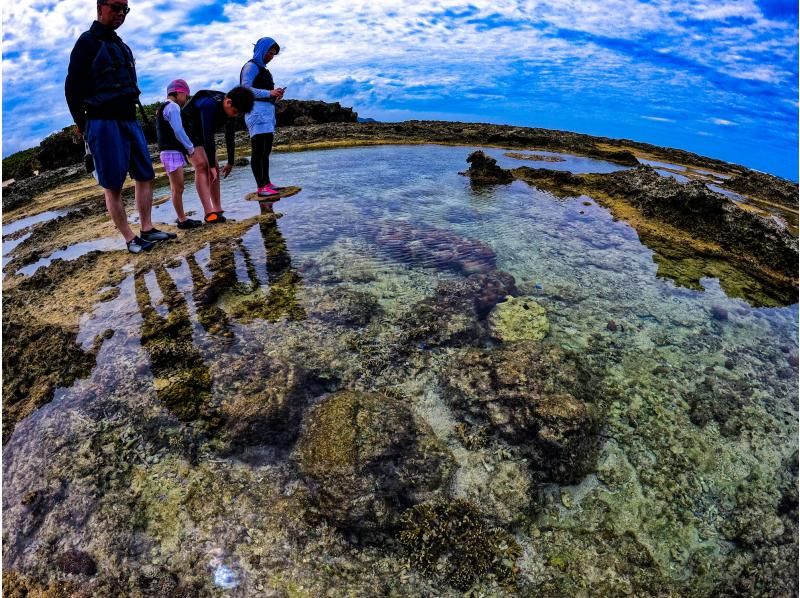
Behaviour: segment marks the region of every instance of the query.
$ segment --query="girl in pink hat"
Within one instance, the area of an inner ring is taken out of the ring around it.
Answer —
[[[194,163],[201,157],[195,155],[195,148],[184,129],[181,117],[181,107],[188,101],[190,89],[185,80],[177,78],[167,86],[167,101],[160,106],[157,112],[157,138],[161,161],[164,165],[170,181],[172,202],[177,215],[177,228],[182,229],[192,229],[202,225],[201,221],[188,218],[184,212],[182,198],[184,187],[184,167],[187,163],[186,156],[196,168],[203,166]],[[200,187],[207,187],[207,177],[196,177],[198,194],[206,212],[210,211],[210,189]]]

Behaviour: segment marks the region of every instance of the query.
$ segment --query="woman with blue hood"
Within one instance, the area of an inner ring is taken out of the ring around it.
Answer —
[[[271,38],[265,37],[258,40],[255,45],[253,58],[244,65],[240,74],[240,84],[253,91],[255,102],[253,110],[244,117],[251,140],[251,167],[258,186],[257,196],[267,198],[281,194],[279,188],[272,184],[269,173],[269,160],[273,142],[276,121],[275,114],[275,103],[283,97],[285,88],[276,89],[271,73],[265,66],[280,52],[280,46]]]

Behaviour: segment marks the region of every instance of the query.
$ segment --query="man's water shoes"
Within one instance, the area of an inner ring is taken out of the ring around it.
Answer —
[[[127,248],[130,253],[137,254],[142,252],[151,250],[155,245],[155,243],[145,240],[137,236],[126,243]]]

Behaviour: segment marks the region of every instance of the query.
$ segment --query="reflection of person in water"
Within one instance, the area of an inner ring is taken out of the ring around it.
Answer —
[[[306,318],[305,311],[297,299],[297,291],[302,281],[301,276],[292,268],[290,255],[284,238],[277,225],[277,220],[273,218],[265,219],[259,223],[259,227],[267,257],[266,262],[266,270],[269,283],[269,291],[266,299],[267,319],[274,321],[285,315],[291,320],[301,320]],[[268,215],[273,214],[273,204],[269,202],[260,202],[261,215]]]
[[[163,296],[163,304],[167,306],[168,312],[166,316],[161,316],[154,306],[143,273],[135,274],[135,296],[143,319],[141,329],[141,345],[149,356],[157,395],[160,401],[180,419],[185,421],[203,419],[210,423],[218,418],[209,410],[212,380],[209,370],[192,341],[192,326],[185,298],[163,266],[158,266],[155,271],[156,282]]]
[[[235,263],[233,255],[233,246],[227,241],[211,242],[209,266],[212,273],[211,278],[207,278],[197,261],[194,255],[186,256],[194,288],[193,294],[199,322],[208,333],[220,333],[230,337],[229,322],[227,314],[217,306],[217,301],[222,294],[236,284],[236,278]]]

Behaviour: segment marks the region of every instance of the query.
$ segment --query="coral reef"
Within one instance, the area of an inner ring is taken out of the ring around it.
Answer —
[[[513,537],[503,529],[491,526],[469,502],[457,500],[430,502],[415,506],[404,513],[401,519],[399,538],[412,565],[424,571],[438,576],[461,591],[469,590],[477,581],[496,580],[501,587],[514,588],[516,577],[515,561],[521,554],[520,547]]]
[[[369,233],[375,240],[379,248],[393,258],[414,265],[433,267],[445,270],[452,270],[466,275],[489,272],[495,268],[495,253],[489,246],[479,240],[464,238],[451,231],[445,230],[401,220],[385,220],[371,227]]]
[[[295,454],[300,470],[312,485],[312,498],[324,517],[337,527],[366,533],[391,531],[398,525],[401,512],[416,503],[433,497],[446,483],[452,466],[449,454],[441,447],[423,423],[416,421],[411,411],[397,400],[376,394],[342,391],[325,399],[308,414]]]
[[[539,480],[570,483],[578,480],[593,468],[598,446],[597,434],[602,406],[589,381],[562,350],[521,341],[509,347],[492,350],[468,349],[443,372],[441,379],[445,398],[464,422],[486,425],[527,457]]]

